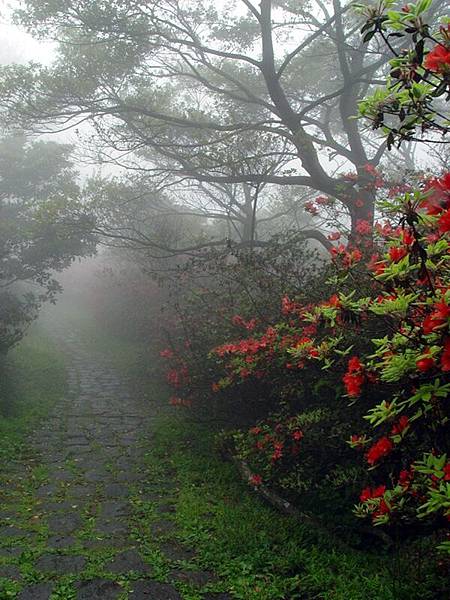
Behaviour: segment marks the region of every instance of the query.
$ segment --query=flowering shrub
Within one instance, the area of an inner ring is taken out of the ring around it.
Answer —
[[[439,105],[439,99],[449,93],[450,57],[450,20],[447,16],[442,18],[442,24],[433,30],[423,16],[431,5],[433,0],[420,0],[416,3],[405,4],[400,10],[396,10],[396,2],[392,0],[382,0],[374,6],[356,5],[367,20],[361,30],[367,43],[375,36],[380,36],[393,55],[390,74],[386,87],[377,89],[372,96],[364,99],[360,104],[360,111],[363,116],[371,120],[374,129],[381,129],[387,137],[388,149],[395,143],[401,144],[403,140],[425,139],[424,134],[444,134],[449,131],[448,118]],[[402,45],[395,45],[399,39]],[[430,137],[429,142],[437,139]]]
[[[225,252],[213,250],[186,262],[173,280],[170,292],[171,301],[168,305],[168,311],[174,309],[171,315],[171,327],[167,329],[169,347],[162,350],[166,371],[166,378],[176,398],[182,398],[197,411],[201,410],[210,413],[212,404],[216,411],[232,415],[239,406],[239,418],[244,421],[247,413],[254,418],[258,413],[267,415],[267,409],[262,410],[262,405],[271,405],[270,391],[274,386],[262,378],[253,381],[245,390],[245,378],[254,369],[249,359],[242,364],[243,385],[239,391],[233,390],[227,395],[227,382],[221,381],[222,371],[213,358],[205,356],[220,340],[260,335],[270,321],[280,317],[279,297],[284,289],[291,291],[311,281],[322,268],[320,260],[316,253],[309,250],[299,235],[290,233],[275,237],[262,249],[253,253],[246,250],[230,249]],[[321,293],[320,286],[314,285],[318,297]],[[278,409],[278,398],[273,403]],[[211,391],[215,392],[211,401]]]
[[[281,302],[283,319],[255,335],[219,346],[212,351],[227,373],[216,385],[220,388],[236,385],[249,378],[273,377],[275,371],[280,369],[304,379],[304,372],[311,370],[317,375],[319,369],[332,386],[339,370],[347,398],[357,407],[360,402],[366,409],[365,419],[370,427],[361,434],[353,433],[348,444],[361,452],[363,461],[376,479],[385,481],[363,490],[356,512],[358,516],[370,515],[376,525],[389,523],[394,512],[396,523],[413,518],[420,521],[434,519],[438,524],[449,515],[450,501],[447,460],[450,443],[450,412],[448,400],[450,389],[450,310],[449,229],[447,219],[450,209],[450,175],[427,181],[422,191],[409,192],[381,205],[380,209],[387,221],[375,223],[371,259],[367,268],[351,246],[338,245],[331,253],[338,274],[330,281],[335,285],[335,293],[326,301],[305,306],[286,297]],[[364,352],[355,352],[359,342],[349,332],[370,331],[371,323],[379,333]],[[362,294],[363,288],[343,292],[365,270],[371,293]],[[406,467],[414,476],[406,487]],[[432,470],[425,474],[424,463]]]
[[[301,494],[303,506],[305,502],[305,494],[312,493],[321,488],[328,495],[331,488],[341,488],[348,487],[350,481],[354,479],[356,472],[361,477],[361,470],[356,468],[351,450],[341,443],[343,433],[338,429],[332,410],[324,408],[317,408],[307,410],[293,416],[282,414],[273,415],[259,422],[246,430],[242,430],[232,434],[233,450],[235,455],[246,462],[252,474],[248,483],[255,487],[267,483],[292,500],[297,500]],[[319,446],[322,452],[316,451]]]

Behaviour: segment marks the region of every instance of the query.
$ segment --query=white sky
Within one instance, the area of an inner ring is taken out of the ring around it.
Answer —
[[[0,64],[8,64],[12,62],[19,62],[23,63],[31,60],[47,64],[51,61],[54,54],[55,43],[35,40],[30,35],[20,29],[11,22],[11,9],[20,6],[20,0],[0,0]]]

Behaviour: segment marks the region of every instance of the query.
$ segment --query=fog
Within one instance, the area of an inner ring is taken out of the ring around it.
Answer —
[[[354,3],[343,0],[231,0],[111,0],[0,0],[0,599],[298,600],[447,600],[449,588],[450,384],[450,168],[448,102],[450,95],[450,1]]]

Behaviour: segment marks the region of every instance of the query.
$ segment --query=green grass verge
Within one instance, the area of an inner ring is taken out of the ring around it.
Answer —
[[[16,459],[25,441],[27,432],[37,423],[39,419],[43,418],[65,391],[66,377],[64,356],[58,351],[53,340],[48,337],[39,326],[35,325],[27,337],[4,358],[0,364],[0,460],[2,465],[6,464],[9,458]]]
[[[436,590],[442,585],[428,567],[423,566],[409,554],[403,557],[382,552],[378,549],[357,550],[326,534],[278,513],[264,503],[239,479],[233,466],[222,461],[213,450],[214,435],[203,427],[167,417],[159,420],[149,456],[156,469],[174,468],[179,482],[176,517],[180,539],[195,548],[198,554],[197,567],[215,571],[221,578],[221,584],[215,588],[231,591],[235,597],[244,600],[302,599],[345,600],[418,600],[446,598]]]

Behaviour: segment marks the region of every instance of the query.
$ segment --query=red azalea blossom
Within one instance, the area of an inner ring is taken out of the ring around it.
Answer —
[[[252,485],[256,487],[260,486],[262,483],[262,478],[260,475],[256,474],[255,474],[251,476],[249,481],[251,485]]]
[[[327,205],[331,203],[333,201],[327,196],[317,196],[315,200],[316,204],[321,205]]]
[[[436,45],[427,55],[425,59],[424,65],[426,69],[433,72],[440,73],[445,73],[450,71],[450,50],[440,45]]]
[[[330,250],[331,255],[334,257],[336,257],[340,255],[345,255],[346,251],[346,247],[342,244],[340,244],[336,247],[332,247]]]
[[[394,435],[401,435],[405,429],[409,426],[409,419],[406,415],[402,415],[397,422],[393,425],[391,433]]]
[[[402,240],[405,245],[409,246],[413,244],[415,240],[414,234],[411,231],[407,230],[402,230],[401,235]]]
[[[306,203],[305,201],[304,208],[306,212],[308,212],[313,215],[317,215],[319,212],[317,206],[311,201],[307,201]]]
[[[369,487],[363,489],[360,495],[360,500],[362,503],[375,498],[379,498],[383,496],[386,490],[386,486],[382,485],[375,488],[373,489]]]
[[[410,471],[406,470],[402,470],[399,475],[398,483],[403,487],[407,488],[410,484],[413,477],[413,473]]]
[[[391,440],[386,437],[382,437],[369,449],[366,455],[367,462],[372,465],[373,465],[377,462],[382,458],[388,455],[392,450],[394,446]]]
[[[281,311],[283,315],[287,315],[295,312],[299,310],[300,306],[296,303],[292,301],[286,296],[285,295],[282,299],[281,306]]]
[[[299,430],[297,430],[292,433],[292,435],[293,439],[297,441],[301,440],[303,437],[303,432]]]
[[[356,356],[349,358],[348,365],[348,372],[352,373],[363,369],[363,365],[360,361],[360,359]]]
[[[450,210],[447,210],[440,216],[438,224],[439,231],[442,235],[450,231]]]
[[[426,372],[430,370],[435,367],[435,362],[433,358],[428,356],[426,356],[416,361],[416,366],[418,370],[422,372]],[[424,354],[429,354],[429,348],[425,349]]]
[[[372,498],[372,492],[371,488],[364,488],[361,493],[360,496],[360,500],[361,502],[365,502],[370,499]]]
[[[399,262],[402,258],[406,256],[407,252],[407,250],[403,247],[390,247],[388,253],[390,258],[392,262]]]
[[[441,367],[442,371],[450,371],[450,338],[447,337],[444,342],[444,349],[443,353],[441,357]]]
[[[327,236],[328,240],[332,241],[336,241],[340,239],[341,235],[340,232],[332,232]]]
[[[160,352],[160,356],[164,358],[172,358],[174,355],[173,351],[169,349],[165,349]]]
[[[427,194],[427,198],[422,202],[421,207],[426,208],[427,214],[434,215],[440,215],[444,209],[450,208],[450,173],[446,173],[442,177],[429,179],[425,185],[423,191]]]
[[[378,509],[374,514],[374,517],[390,513],[391,511],[384,499],[383,498],[380,502]]]
[[[252,320],[246,321],[240,316],[239,315],[235,315],[232,319],[232,321],[234,325],[243,327],[249,331],[253,331],[256,326],[257,322],[257,320],[253,318]]]
[[[346,389],[348,395],[352,397],[356,397],[360,395],[363,383],[364,383],[364,376],[359,374],[350,374],[348,373],[344,375],[343,379]]]
[[[371,233],[372,229],[372,227],[370,223],[366,220],[358,219],[356,225],[356,231],[361,235],[367,235]]]
[[[446,464],[443,469],[444,473],[444,481],[450,481],[450,462]]]
[[[359,262],[362,258],[362,252],[358,249],[354,249],[351,253],[350,255],[353,262]]]
[[[443,301],[435,303],[433,312],[424,319],[422,326],[424,334],[429,334],[433,332],[438,328],[440,328],[447,323],[448,319],[450,316],[450,307]]]
[[[343,377],[343,381],[346,388],[347,394],[352,397],[356,397],[360,395],[362,386],[365,380],[365,377],[363,373],[363,366],[360,361],[358,357],[354,356],[355,357],[350,358],[348,362],[347,373]]]

